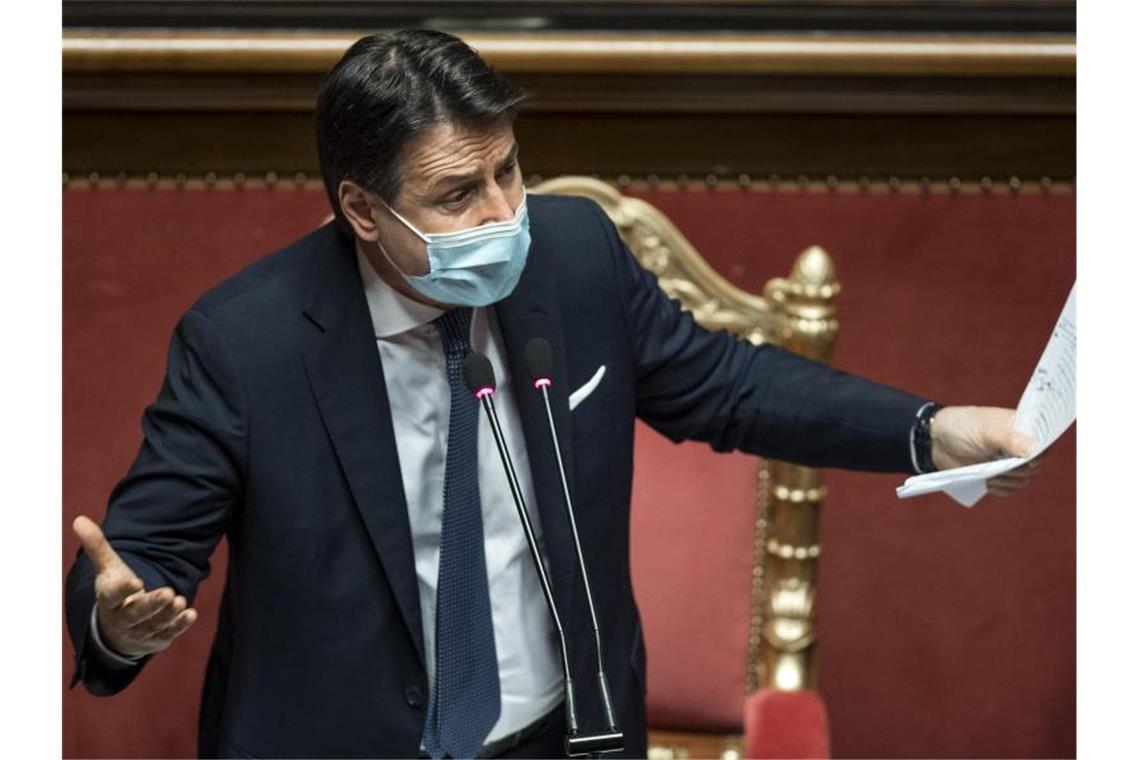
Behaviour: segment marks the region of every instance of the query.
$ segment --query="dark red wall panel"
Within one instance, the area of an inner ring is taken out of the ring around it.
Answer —
[[[80,513],[102,522],[109,492],[133,459],[141,439],[139,422],[144,406],[154,399],[162,380],[167,345],[178,317],[207,287],[251,261],[317,226],[328,211],[324,195],[315,192],[147,191],[80,190],[64,192],[63,214],[64,344],[64,573],[80,546],[69,525]],[[195,606],[202,615],[190,631],[150,662],[131,686],[113,698],[93,698],[79,684],[63,697],[63,753],[65,757],[196,757],[198,704],[226,566],[224,540],[213,560],[211,575],[201,586]],[[65,687],[73,672],[71,643],[65,632],[63,641]]]

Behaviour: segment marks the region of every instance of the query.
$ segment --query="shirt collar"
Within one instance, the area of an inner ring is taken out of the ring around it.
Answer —
[[[418,302],[397,291],[380,278],[366,256],[357,240],[355,246],[358,264],[373,325],[375,337],[379,339],[391,337],[414,329],[430,322],[442,314],[444,310]]]

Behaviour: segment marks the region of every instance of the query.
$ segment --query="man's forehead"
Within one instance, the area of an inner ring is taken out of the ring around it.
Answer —
[[[513,129],[509,124],[483,129],[472,129],[449,124],[440,124],[431,127],[410,142],[405,153],[405,179],[414,184],[431,184],[452,175],[462,174],[483,169],[485,164],[503,159],[510,153],[515,144]]]

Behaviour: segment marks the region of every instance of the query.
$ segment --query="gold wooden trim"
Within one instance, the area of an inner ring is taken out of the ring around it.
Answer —
[[[752,178],[746,175],[727,177],[713,175],[703,178],[694,178],[684,175],[659,175],[637,176],[623,174],[615,177],[595,177],[617,190],[676,192],[737,192],[816,195],[821,194],[977,195],[982,194],[998,196],[1022,195],[1068,194],[1076,191],[1073,180],[1061,181],[1046,177],[1028,181],[1015,177],[994,180],[984,177],[977,181],[963,181],[955,177],[944,180],[906,180],[863,177],[858,180],[840,180],[833,175],[823,179],[802,177],[796,180]],[[293,173],[180,173],[146,172],[139,174],[64,171],[62,184],[68,190],[216,190],[261,189],[323,190],[323,180],[305,172]],[[545,181],[542,176],[532,175],[526,182],[531,189]]]
[[[648,734],[648,745],[647,760],[695,760],[699,758],[722,760],[740,760],[743,756],[744,737],[739,734],[712,734],[691,732],[650,730]]]
[[[582,33],[578,34],[470,34],[463,37],[491,64],[505,73],[692,74],[745,74],[933,76],[1076,76],[1076,41],[1072,35],[1009,36],[901,35],[778,35],[614,34]],[[355,40],[367,33],[203,31],[85,30],[65,30],[63,38],[63,72],[170,72],[314,73],[326,71]]]
[[[803,489],[801,488],[788,488],[782,484],[774,489],[775,498],[795,502],[811,501],[820,502],[825,498],[827,491],[826,486],[820,486],[816,488]],[[817,296],[825,298],[833,297],[834,293],[829,290],[825,293],[820,292]]]
[[[771,539],[766,544],[766,549],[769,553],[780,557],[784,559],[815,559],[819,557],[821,550],[818,543],[805,546],[799,546],[789,543],[782,543],[776,539]]]
[[[764,608],[766,603],[767,577],[765,571],[765,553],[767,544],[768,524],[772,486],[770,470],[762,460],[757,470],[756,497],[756,509],[753,533],[752,579],[750,593],[748,645],[747,649],[745,690],[750,694],[760,689],[761,665],[763,654],[763,634]]]

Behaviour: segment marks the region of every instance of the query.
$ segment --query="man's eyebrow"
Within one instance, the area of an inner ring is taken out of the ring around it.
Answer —
[[[513,143],[511,150],[505,159],[501,161],[496,170],[501,170],[516,160],[519,152],[519,145],[517,141]]]
[[[430,192],[436,192],[448,187],[454,187],[473,182],[478,178],[480,173],[477,171],[467,173],[447,175],[440,178],[431,183],[430,188]],[[517,140],[513,145],[508,155],[499,164],[496,168],[497,172],[516,160],[519,150],[519,145]]]

